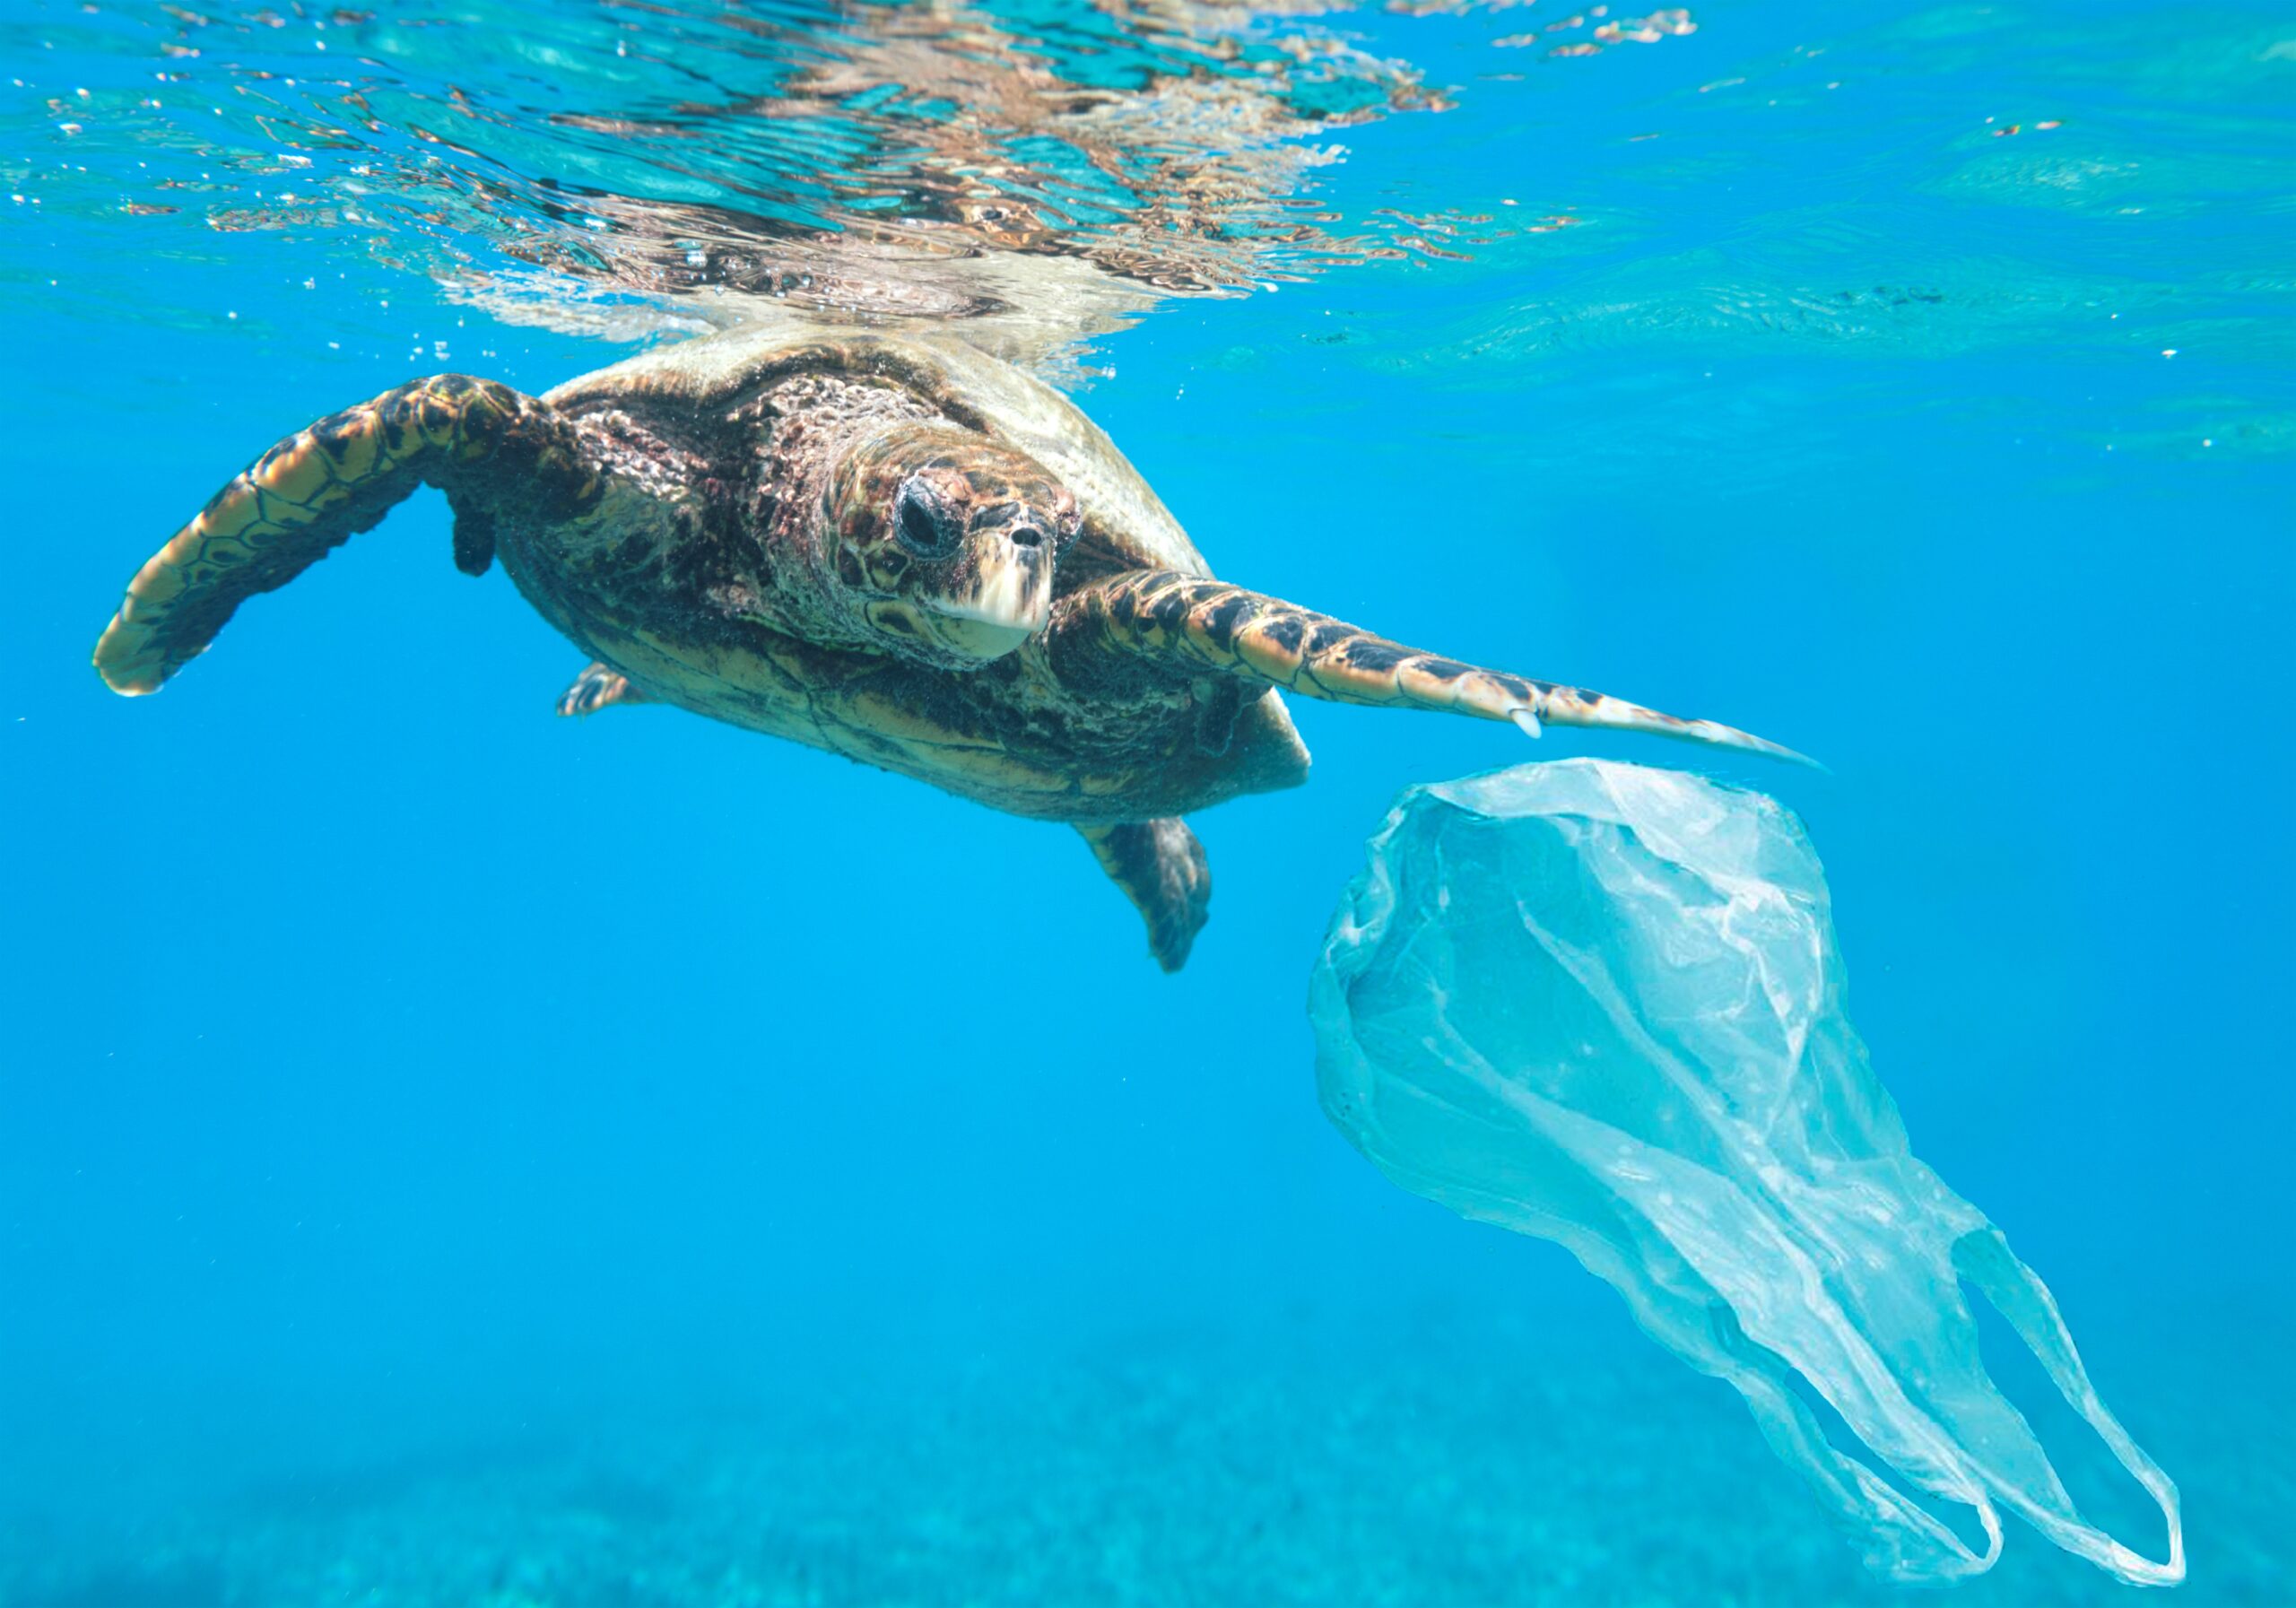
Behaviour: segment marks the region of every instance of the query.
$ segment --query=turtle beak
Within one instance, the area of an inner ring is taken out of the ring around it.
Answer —
[[[961,569],[958,585],[942,595],[921,599],[920,622],[925,633],[944,649],[970,660],[986,662],[1004,656],[1048,624],[1051,609],[1055,547],[1051,536],[1024,509],[1018,516],[972,534],[970,562]]]

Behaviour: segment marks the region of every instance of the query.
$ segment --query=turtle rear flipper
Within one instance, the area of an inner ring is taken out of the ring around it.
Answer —
[[[1403,646],[1353,625],[1248,589],[1171,570],[1138,570],[1108,578],[1064,595],[1056,603],[1044,650],[1057,672],[1087,685],[1115,659],[1170,677],[1200,680],[1213,674],[1341,703],[1437,710],[1511,723],[1535,738],[1544,723],[1645,733],[1752,752],[1805,764],[1814,763],[1789,749],[1720,723],[1680,717],[1594,691],[1520,677]]]
[[[643,703],[651,701],[620,672],[602,662],[591,662],[559,698],[555,711],[561,717],[585,717],[613,705]]]
[[[1139,910],[1146,924],[1153,955],[1166,973],[1180,970],[1207,916],[1212,882],[1202,846],[1183,820],[1166,818],[1149,821],[1112,825],[1082,824],[1077,827],[1105,872]]]
[[[601,483],[573,425],[548,404],[493,382],[448,374],[412,382],[315,423],[280,442],[236,478],[140,569],[95,650],[94,665],[113,691],[130,695],[152,692],[209,644],[246,598],[283,586],[333,549],[378,522],[390,508],[425,482],[445,487],[457,508],[456,562],[471,574],[483,572],[491,559],[491,540],[473,494],[508,489],[556,512],[575,512],[596,499]]]

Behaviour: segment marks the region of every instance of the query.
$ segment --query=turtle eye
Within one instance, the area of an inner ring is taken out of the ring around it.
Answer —
[[[898,504],[898,535],[901,544],[918,556],[931,558],[945,556],[958,544],[954,522],[939,505],[939,500],[922,481],[913,479],[902,487]]]

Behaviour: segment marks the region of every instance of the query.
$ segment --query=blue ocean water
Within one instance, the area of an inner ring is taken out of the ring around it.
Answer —
[[[1686,1373],[1559,1250],[1458,1221],[1381,1179],[1318,1112],[1302,993],[1325,920],[1398,787],[1578,752],[1696,769],[1776,794],[1826,858],[1860,1027],[1926,1161],[2001,1225],[2055,1291],[2103,1395],[2183,1490],[2194,1604],[2296,1601],[2296,1220],[2286,1202],[2292,662],[2296,26],[2264,4],[1699,5],[1691,13],[1442,4],[1300,14],[1189,5],[460,4],[418,11],[13,3],[0,13],[11,577],[0,745],[0,1604],[1839,1604],[1888,1601],[1723,1386]],[[1073,834],[666,709],[552,718],[581,659],[495,576],[455,573],[444,500],[428,493],[239,620],[162,698],[113,698],[86,656],[134,568],[257,451],[310,419],[423,372],[466,369],[536,392],[657,341],[788,309],[952,323],[1072,386],[1227,576],[1451,653],[1735,723],[1821,757],[1823,775],[1626,738],[1294,703],[1314,779],[1199,818],[1218,893],[1188,969],[1166,978]],[[2158,1520],[2002,1347],[2002,1370],[2104,1523],[2153,1552]],[[1970,1604],[2100,1604],[2130,1590],[2016,1529]]]

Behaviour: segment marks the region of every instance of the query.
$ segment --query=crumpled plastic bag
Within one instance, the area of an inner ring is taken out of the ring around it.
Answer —
[[[1868,1565],[1902,1579],[1939,1580],[1983,1572],[2000,1554],[2002,1508],[2020,1515],[2058,1544],[2133,1584],[2176,1584],[2185,1568],[2177,1491],[2096,1395],[2050,1294],[1988,1220],[1911,1155],[1904,1128],[1844,1011],[1845,981],[1820,864],[1796,819],[1768,797],[1678,772],[1577,759],[1408,790],[1370,845],[1370,865],[1336,912],[1310,990],[1322,1105],[1346,1138],[1398,1184],[1468,1216],[1559,1242],[1625,1297],[1642,1327],[1686,1362],[1737,1387],[1772,1447],[1864,1542]],[[2026,1420],[1987,1376],[1964,1283],[1989,1299],[2168,1519],[2169,1560],[2151,1561],[2083,1522]],[[1868,1462],[1836,1448],[1789,1380],[1796,1374],[1909,1486],[1976,1510],[1987,1543],[1980,1555]]]

